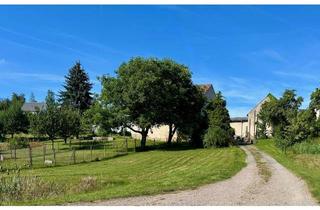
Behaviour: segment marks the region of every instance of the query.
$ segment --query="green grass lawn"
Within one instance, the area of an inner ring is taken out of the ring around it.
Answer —
[[[242,168],[246,165],[245,160],[246,155],[239,147],[231,147],[230,148],[214,149],[203,149],[173,148],[169,150],[163,149],[133,153],[123,156],[101,161],[64,166],[26,170],[21,171],[22,176],[38,176],[43,179],[49,181],[53,181],[62,185],[72,185],[76,186],[83,177],[95,177],[99,180],[99,184],[97,188],[88,192],[70,193],[65,193],[55,197],[38,200],[33,200],[21,202],[3,203],[1,204],[18,205],[62,204],[67,202],[88,201],[142,195],[157,194],[172,191],[193,188],[201,185],[226,179],[234,175]]]
[[[56,139],[54,142],[54,146],[56,153],[56,166],[70,165],[70,164],[86,162],[111,158],[116,156],[134,152],[135,148],[135,141],[138,149],[140,145],[140,140],[135,140],[128,137],[127,138],[120,136],[114,136],[114,140],[110,141],[105,140],[101,141],[85,140],[77,140],[73,139],[69,145],[69,141],[65,144],[62,139]],[[8,149],[8,144],[2,143],[0,146],[0,152],[4,157],[5,161],[0,163],[2,170],[20,168],[29,168],[29,148],[16,149],[16,158],[11,154],[15,152]],[[54,159],[51,141],[45,141],[41,142],[32,142],[32,164],[33,168],[47,167],[44,163],[44,159],[53,161]],[[164,142],[148,140],[146,144],[148,146],[156,146]],[[75,149],[75,158],[73,158],[73,149]]]
[[[289,149],[285,155],[280,149],[276,147],[273,140],[259,140],[256,145],[258,148],[267,153],[277,160],[277,161],[297,175],[304,179],[307,183],[311,192],[316,199],[320,202],[320,154],[297,154]]]

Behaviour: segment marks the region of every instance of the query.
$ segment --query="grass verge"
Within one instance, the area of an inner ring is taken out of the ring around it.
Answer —
[[[268,182],[272,174],[272,173],[269,167],[268,167],[266,162],[264,161],[263,160],[261,153],[256,150],[256,149],[252,147],[251,149],[250,147],[250,151],[254,157],[255,160],[257,164],[258,170],[259,168],[259,173],[262,178],[265,182]]]
[[[290,150],[287,151],[287,154],[283,153],[280,149],[276,147],[273,140],[259,140],[256,146],[263,151],[269,154],[281,164],[300,177],[305,180],[309,187],[310,191],[317,200],[320,201],[320,154],[296,154]]]
[[[19,201],[3,202],[2,205],[48,205],[61,204],[69,202],[88,201],[143,195],[157,194],[166,192],[194,188],[206,184],[226,179],[236,174],[242,168],[246,165],[245,160],[245,154],[239,147],[229,147],[231,148],[213,149],[187,149],[179,150],[178,148],[169,150],[158,150],[143,152],[129,154],[129,155],[101,161],[74,165],[48,168],[42,168],[30,170],[21,170],[21,176],[36,176],[47,182],[53,181],[63,185],[74,186],[78,186],[80,181],[85,177],[91,176],[96,178],[101,185],[96,189],[88,191],[80,191],[77,193],[61,193],[61,195],[49,198]]]

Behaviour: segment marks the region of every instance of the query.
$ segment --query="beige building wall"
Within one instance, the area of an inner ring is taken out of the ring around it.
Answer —
[[[248,122],[246,121],[242,121],[240,122],[231,122],[230,125],[235,131],[235,135],[241,137],[241,138],[245,138],[246,136],[246,134],[248,130]]]
[[[167,141],[167,139],[169,132],[169,126],[165,125],[161,125],[163,126],[155,127],[151,128],[148,133],[147,139],[153,139],[163,141]],[[131,132],[132,137],[137,139],[141,139],[141,134],[135,132]],[[173,140],[176,140],[177,138],[177,132],[176,132],[173,137]]]
[[[262,106],[265,102],[269,102],[271,98],[270,97],[272,96],[268,95],[264,98],[264,99],[259,102],[248,114],[248,127],[249,141],[253,141],[256,139],[257,129],[258,114],[260,111]],[[271,135],[272,131],[272,129],[269,125],[267,128],[267,135]]]

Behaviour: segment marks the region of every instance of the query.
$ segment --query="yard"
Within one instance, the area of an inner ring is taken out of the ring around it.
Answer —
[[[105,159],[127,154],[139,149],[140,141],[132,138],[119,136],[113,136],[111,141],[106,138],[102,140],[77,140],[73,139],[70,144],[69,140],[66,145],[62,139],[56,139],[54,142],[54,147],[52,147],[52,142],[50,141],[31,142],[32,150],[30,155],[30,150],[28,147],[15,150],[6,143],[0,143],[0,154],[4,156],[4,161],[0,163],[1,169],[3,170],[19,168],[30,168],[28,167],[36,168],[52,166],[54,165],[59,166],[88,162]],[[148,140],[146,145],[155,147],[161,142],[157,141]],[[45,164],[45,160],[53,162],[49,165]],[[32,161],[32,164],[29,162]],[[31,160],[30,159],[31,154]]]
[[[24,169],[19,173],[24,177],[37,177],[47,183],[54,183],[56,187],[49,185],[48,189],[62,189],[56,193],[51,192],[49,196],[40,196],[36,199],[23,199],[19,201],[3,201],[1,205],[32,205],[61,204],[69,202],[86,201],[151,194],[157,194],[172,191],[193,188],[205,184],[219,181],[230,177],[234,175],[242,168],[246,165],[245,160],[246,155],[239,147],[233,147],[217,149],[193,149],[186,147],[173,147],[168,149],[160,148],[143,152],[129,153],[126,155],[94,162],[54,167],[30,169]],[[8,177],[14,176],[11,174],[7,175],[1,174]],[[85,186],[90,186],[82,190]],[[39,189],[34,192],[38,193]]]
[[[269,154],[280,163],[287,168],[302,178],[306,181],[313,196],[320,202],[320,153],[316,154],[298,153],[295,147],[287,151],[287,154],[283,153],[280,149],[276,147],[273,140],[259,140],[256,146],[263,151]]]

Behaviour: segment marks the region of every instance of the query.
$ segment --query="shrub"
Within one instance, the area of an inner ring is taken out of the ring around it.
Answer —
[[[10,148],[17,148],[15,149],[27,148],[29,145],[29,140],[27,138],[21,137],[15,137],[13,138],[12,138],[9,140],[9,144]]]
[[[204,146],[208,148],[209,147],[224,147],[229,145],[231,141],[230,134],[229,132],[219,127],[213,126],[215,127],[210,127],[204,137]]]

